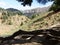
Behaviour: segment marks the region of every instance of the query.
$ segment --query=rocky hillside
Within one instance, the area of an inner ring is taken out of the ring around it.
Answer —
[[[57,24],[60,24],[60,12],[55,13],[51,12],[46,12],[48,13],[45,13],[41,15],[39,15],[34,18],[28,23],[27,24],[22,26],[21,28],[23,28],[23,30],[36,30],[41,29],[45,29]]]
[[[42,14],[36,14],[35,17],[31,19],[23,15],[22,14],[20,15],[18,13],[11,12],[4,9],[2,9],[0,10],[0,33],[1,35],[0,36],[5,35],[6,37],[7,35],[12,35],[14,32],[18,31],[20,29],[24,30],[24,31],[32,31],[32,30],[38,30],[38,29],[46,29],[46,28],[52,27],[53,25],[60,24],[60,12],[57,12],[57,13],[53,13],[53,11],[50,12],[42,13]],[[11,31],[11,30],[13,30]],[[2,31],[3,30],[3,31]],[[1,33],[2,32],[2,33]]]
[[[1,9],[0,12],[0,36],[4,35],[3,36],[5,35],[5,37],[8,33],[8,35],[11,34],[12,34],[12,32],[17,31],[14,29],[16,29],[25,24],[25,23],[29,23],[27,22],[31,20],[27,17],[22,15],[23,14],[19,15],[18,13],[11,12],[4,9]],[[11,31],[11,30],[12,30],[13,31]]]

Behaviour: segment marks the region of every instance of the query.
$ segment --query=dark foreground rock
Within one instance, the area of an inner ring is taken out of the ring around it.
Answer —
[[[2,38],[4,37],[0,37],[0,39],[2,42],[1,41],[0,45],[60,45],[60,26],[56,26],[58,27],[53,27],[49,29],[38,30],[29,32],[24,31],[20,30],[16,32],[12,35],[8,37]]]

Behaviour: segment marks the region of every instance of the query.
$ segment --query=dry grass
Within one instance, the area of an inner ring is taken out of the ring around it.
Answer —
[[[3,37],[10,35],[11,35],[15,32],[19,30],[19,28],[21,25],[22,23],[22,25],[28,22],[30,19],[27,17],[25,16],[16,15],[8,17],[8,19],[6,19],[4,23],[2,23],[3,19],[0,18],[0,36],[5,36]],[[2,18],[2,15],[1,16]]]

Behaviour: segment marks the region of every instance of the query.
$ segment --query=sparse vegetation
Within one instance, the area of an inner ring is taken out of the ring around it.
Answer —
[[[0,22],[1,24],[0,24],[0,27],[2,25],[2,27],[4,31],[3,31],[4,33],[3,34],[0,32],[1,35],[4,35],[5,34],[5,35],[11,35],[13,33],[19,30],[19,29],[25,30],[26,31],[36,30],[36,29],[44,29],[47,28],[55,24],[60,23],[60,12],[55,13],[50,15],[50,16],[49,13],[53,12],[51,11],[51,12],[46,12],[46,13],[37,14],[32,16],[32,19],[29,18],[23,15],[19,15],[20,14],[14,13],[14,12],[6,11],[6,10],[3,11],[1,13],[3,14],[0,14],[2,16],[0,18],[1,21]],[[7,29],[5,29],[7,27]],[[13,27],[12,29],[11,27]],[[6,34],[9,33],[9,34]],[[2,22],[4,22],[2,23]],[[3,12],[4,12],[4,13]],[[5,27],[5,28],[4,27]],[[1,29],[2,30],[2,29]],[[12,31],[11,31],[12,30]],[[11,32],[10,32],[11,31]],[[7,32],[7,33],[6,33]]]
[[[48,16],[48,14],[51,12],[46,12],[48,13],[45,13],[41,15],[39,15],[34,18],[30,21],[28,21],[30,22],[26,24],[21,27],[21,30],[23,27],[23,30],[29,30],[27,31],[32,30],[41,29],[48,28],[53,25],[58,24],[56,23],[60,23],[59,19],[60,21],[60,12],[53,14]]]
[[[0,26],[1,28],[0,28],[0,36],[6,36],[6,35],[11,35],[12,33],[18,30],[14,30],[18,28],[19,29],[20,26],[24,25],[25,23],[28,23],[28,22],[30,19],[27,17],[22,15],[21,13],[18,12],[11,12],[11,11],[8,11],[4,9],[0,11]],[[3,32],[2,34],[1,32]],[[19,13],[19,14],[18,13]],[[21,15],[20,14],[21,14]],[[3,31],[2,31],[3,30]],[[12,31],[11,30],[12,30]],[[11,32],[10,31],[11,31]]]

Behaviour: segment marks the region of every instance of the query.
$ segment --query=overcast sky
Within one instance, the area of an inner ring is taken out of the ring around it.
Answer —
[[[20,10],[26,10],[35,8],[40,7],[46,7],[52,4],[54,2],[49,2],[44,5],[38,3],[36,2],[38,1],[34,0],[33,1],[31,8],[30,6],[25,6],[25,7],[20,4],[22,3],[20,3],[15,0],[0,0],[0,7],[5,8],[5,9],[8,8],[14,8]]]

